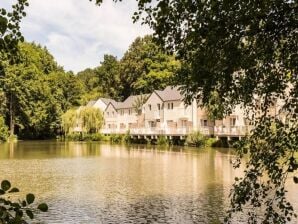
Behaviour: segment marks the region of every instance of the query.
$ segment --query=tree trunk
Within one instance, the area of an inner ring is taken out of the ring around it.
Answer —
[[[10,96],[9,108],[10,106],[9,110],[10,116],[10,136],[12,137],[14,135],[15,121],[14,111],[13,98],[12,93]]]

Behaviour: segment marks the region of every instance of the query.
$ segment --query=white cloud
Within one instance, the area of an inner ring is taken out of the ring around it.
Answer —
[[[27,15],[20,26],[27,41],[34,41],[46,46],[56,59],[59,64],[63,66],[67,70],[79,71],[89,67],[93,67],[98,66],[104,54],[109,53],[121,57],[125,51],[137,36],[142,36],[151,32],[149,28],[138,24],[133,24],[131,17],[136,7],[136,0],[127,0],[122,3],[115,4],[112,0],[105,0],[100,7],[96,6],[88,0],[52,0],[48,1],[34,0],[29,0],[30,6],[26,9]],[[4,3],[11,2],[10,0],[4,0]]]

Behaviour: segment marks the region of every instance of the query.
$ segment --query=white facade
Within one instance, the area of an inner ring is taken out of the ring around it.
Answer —
[[[101,133],[108,134],[114,133],[117,134],[123,134],[129,132],[134,135],[179,135],[177,136],[186,135],[194,131],[198,131],[207,136],[222,136],[235,137],[244,136],[249,133],[251,128],[246,121],[245,117],[244,109],[239,106],[236,106],[232,113],[221,120],[211,121],[208,117],[206,109],[199,107],[195,99],[190,105],[186,105],[183,100],[183,96],[180,92],[178,88],[167,87],[161,91],[156,91],[145,97],[147,100],[142,106],[141,111],[137,112],[135,107],[135,103],[138,97],[142,97],[145,95],[131,96],[121,103],[110,99],[101,98],[96,101],[89,102],[89,106],[101,109],[104,115],[104,126]]]
[[[197,104],[194,100],[191,105],[186,105],[183,101],[182,96],[178,97],[172,97],[171,92],[165,93],[154,91],[150,96],[146,102],[143,107],[144,115],[144,119],[145,129],[150,130],[159,134],[185,134],[198,129],[197,114]],[[159,95],[164,94],[164,98]],[[167,91],[166,89],[163,91]]]

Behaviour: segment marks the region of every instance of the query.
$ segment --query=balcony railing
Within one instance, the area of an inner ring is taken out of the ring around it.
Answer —
[[[195,130],[191,127],[182,127],[178,128],[162,127],[164,128],[158,127],[151,127],[147,128],[129,128],[131,129],[125,128],[102,129],[101,132],[104,134],[124,134],[128,132],[133,135],[186,135],[194,131]],[[212,135],[217,136],[244,136],[250,133],[252,127],[248,126],[237,126],[233,127],[215,126],[216,127],[210,126],[200,126],[202,127],[198,127],[197,131],[199,131],[204,135],[208,136]]]
[[[215,126],[214,129],[214,135],[219,136],[244,136],[249,134],[252,129],[252,127],[250,126],[239,126],[229,127],[219,126]]]

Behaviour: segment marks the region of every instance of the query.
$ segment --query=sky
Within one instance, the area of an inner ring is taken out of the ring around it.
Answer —
[[[148,26],[141,26],[141,23],[134,24],[131,18],[137,7],[135,0],[125,0],[124,3],[115,3],[111,0],[105,0],[103,4],[99,7],[87,0],[29,0],[29,6],[26,10],[27,15],[23,20],[21,24],[21,30],[26,40],[30,42],[33,41],[47,47],[50,52],[55,58],[59,65],[62,65],[67,71],[71,70],[75,72],[81,71],[87,68],[93,68],[99,65],[103,58],[104,54],[111,54],[117,56],[119,60],[136,37],[152,33]],[[10,0],[1,0],[0,7],[9,8],[14,1]]]

